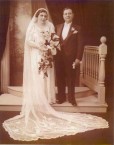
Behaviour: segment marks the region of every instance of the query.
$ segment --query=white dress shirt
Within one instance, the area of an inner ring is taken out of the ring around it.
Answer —
[[[66,24],[68,23],[64,23],[64,26],[62,32],[62,37],[64,41],[67,36],[71,25],[71,23]]]

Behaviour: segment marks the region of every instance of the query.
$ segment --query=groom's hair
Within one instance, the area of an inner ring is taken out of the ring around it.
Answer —
[[[63,14],[64,12],[64,11],[69,9],[73,11],[71,12],[74,13],[72,8],[70,7],[65,7],[63,10]]]

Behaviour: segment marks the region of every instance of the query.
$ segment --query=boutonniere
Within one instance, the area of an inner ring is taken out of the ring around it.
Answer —
[[[75,34],[79,32],[73,27],[72,26],[71,30],[73,34]]]

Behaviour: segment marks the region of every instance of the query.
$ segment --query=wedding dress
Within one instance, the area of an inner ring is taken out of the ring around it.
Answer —
[[[12,138],[15,140],[29,141],[41,139],[50,139],[60,137],[67,135],[72,135],[83,132],[96,129],[104,128],[108,128],[108,122],[104,119],[100,117],[94,116],[89,114],[79,113],[72,113],[58,112],[53,109],[50,105],[49,103],[55,102],[55,90],[54,67],[48,69],[48,77],[44,78],[43,73],[39,73],[38,70],[38,63],[41,59],[41,55],[39,49],[33,48],[30,47],[27,43],[27,41],[33,41],[37,44],[39,45],[39,44],[42,40],[40,33],[42,30],[35,25],[34,20],[34,16],[27,30],[25,43],[24,58],[24,63],[23,84],[23,102],[22,109],[20,115],[18,115],[3,122],[3,126],[10,136]],[[47,31],[47,29],[50,33],[54,31],[54,27],[52,23],[48,21],[43,31]]]

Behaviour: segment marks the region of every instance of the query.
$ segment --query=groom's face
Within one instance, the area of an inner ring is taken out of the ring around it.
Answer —
[[[71,23],[73,19],[74,15],[71,9],[65,9],[63,13],[63,18],[66,23]]]

